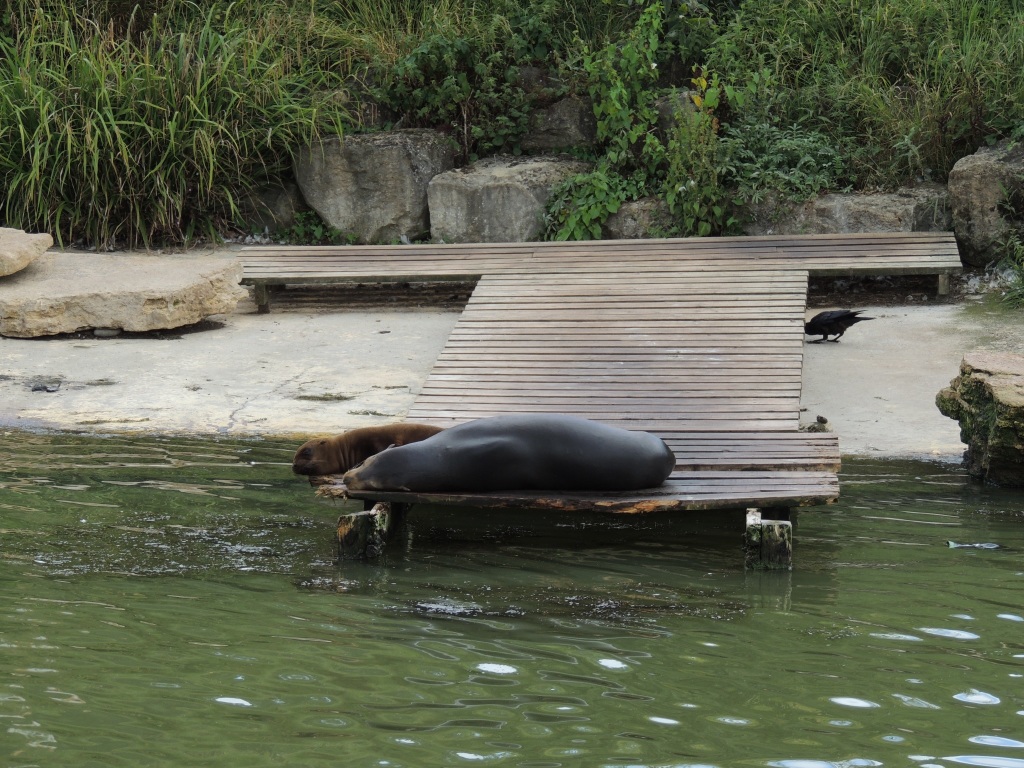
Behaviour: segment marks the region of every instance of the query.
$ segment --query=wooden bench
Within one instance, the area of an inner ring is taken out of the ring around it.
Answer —
[[[253,286],[259,312],[269,312],[271,291],[289,285],[330,285],[369,282],[474,281],[485,275],[527,272],[538,275],[561,269],[568,261],[585,260],[594,273],[617,269],[626,264],[638,271],[656,271],[685,260],[693,269],[722,267],[807,270],[812,276],[893,275],[937,275],[939,294],[949,293],[949,276],[962,270],[955,237],[948,232],[912,232],[824,235],[561,242],[375,246],[255,246],[242,248],[243,284]]]

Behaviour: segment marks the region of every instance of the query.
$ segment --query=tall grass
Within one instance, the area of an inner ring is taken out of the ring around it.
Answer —
[[[240,198],[263,180],[274,177],[290,164],[291,152],[323,132],[341,132],[346,113],[336,77],[326,70],[304,68],[281,42],[275,24],[264,15],[252,16],[246,4],[212,5],[205,11],[190,3],[179,3],[168,16],[133,21],[137,33],[126,36],[79,15],[63,4],[21,0],[12,37],[0,39],[0,186],[7,196],[0,202],[0,218],[9,226],[52,233],[62,244],[79,242],[99,248],[160,242],[188,242],[200,236],[213,236],[235,217]]]
[[[347,0],[341,3],[330,0],[303,0],[310,17],[317,19],[321,30],[340,44],[345,53],[344,65],[353,71],[362,63],[386,68],[399,62],[425,40],[436,38],[471,40],[476,48],[490,49],[506,43],[511,27],[532,26],[548,48],[569,57],[580,42],[593,46],[602,45],[630,26],[640,4],[602,0]]]
[[[954,162],[990,139],[1019,132],[1024,111],[1024,2],[1013,0],[748,0],[708,53],[709,66],[731,81],[739,82],[767,66],[782,96],[778,101],[784,120],[831,136],[834,146],[847,152],[846,165],[860,186],[893,186],[918,175],[943,181]]]

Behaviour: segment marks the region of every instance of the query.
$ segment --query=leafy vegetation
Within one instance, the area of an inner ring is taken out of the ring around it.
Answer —
[[[894,187],[916,177],[944,180],[955,161],[993,138],[1021,131],[1024,98],[1024,5],[1003,0],[866,0],[746,0],[707,50],[706,65],[729,83],[743,83],[754,72],[768,70],[773,83],[774,113],[780,126],[798,126],[818,143],[821,136],[842,159],[844,176],[858,186]],[[742,119],[744,108],[735,110]]]
[[[681,111],[677,116],[669,147],[669,170],[665,190],[665,199],[673,215],[677,217],[682,234],[693,236],[719,235],[734,228],[736,222],[729,208],[728,190],[722,177],[732,169],[725,160],[728,150],[719,139],[719,123],[714,114],[720,100],[720,89],[715,79],[710,82],[701,75],[692,79],[697,90],[694,96],[695,111]]]
[[[1019,233],[1011,233],[1003,245],[1004,255],[1001,263],[1007,268],[1011,276],[1011,282],[1003,296],[1004,301],[1017,308],[1024,308],[1024,241]]]
[[[130,19],[130,29],[120,36],[62,3],[24,3],[14,12],[11,36],[0,39],[0,183],[7,192],[0,213],[7,226],[53,233],[60,243],[82,242],[100,248],[162,241],[187,242],[201,236],[211,237],[233,220],[239,199],[263,180],[282,172],[289,164],[291,150],[324,131],[341,131],[345,112],[331,95],[337,81],[328,71],[308,70],[280,44],[271,21],[235,13],[235,6],[217,7],[174,23],[156,15],[146,24]]]
[[[656,4],[645,9],[625,40],[610,43],[594,53],[585,48],[582,55],[582,66],[588,76],[588,89],[597,121],[597,140],[604,151],[591,172],[577,175],[554,190],[548,216],[548,232],[556,240],[600,238],[602,223],[625,202],[646,194],[664,173],[665,149],[654,131],[658,116],[654,104],[653,84],[657,77],[657,51],[661,35],[662,7]]]
[[[301,211],[296,214],[293,223],[288,227],[278,232],[276,237],[279,241],[295,245],[325,245],[354,244],[356,240],[354,236],[327,224],[315,211]]]
[[[395,64],[390,82],[373,92],[380,104],[401,115],[403,126],[442,127],[456,136],[465,161],[505,150],[519,154],[518,142],[528,128],[532,100],[519,82],[518,71],[511,61],[507,50],[482,50],[479,41],[464,37],[450,38],[437,35],[425,40]]]
[[[594,168],[554,190],[549,211],[549,238],[598,238],[608,217],[629,200],[658,195],[673,213],[678,234],[716,234],[733,228],[738,205],[773,195],[794,201],[835,189],[892,188],[917,179],[943,180],[956,160],[999,138],[1024,138],[1024,5],[1004,0],[446,0],[81,0],[10,0],[0,13],[0,220],[5,225],[53,232],[59,241],[101,248],[212,237],[229,230],[250,190],[290,173],[291,151],[321,135],[389,127],[429,126],[448,132],[466,160],[498,152],[518,152],[532,109],[568,93],[590,96],[598,126],[597,142],[585,155]],[[672,128],[653,106],[667,88],[690,88],[694,110],[677,110]],[[300,220],[301,237],[340,237]]]

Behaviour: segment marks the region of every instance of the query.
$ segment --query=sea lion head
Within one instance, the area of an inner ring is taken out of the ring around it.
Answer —
[[[388,478],[394,474],[388,466],[395,450],[395,446],[391,446],[386,450],[369,457],[348,470],[342,478],[342,482],[348,490],[363,491],[378,491],[382,490],[399,491],[408,491],[408,488],[390,481]]]
[[[328,438],[311,439],[298,448],[293,458],[292,469],[295,474],[313,476],[330,474],[337,471],[332,468],[337,465],[336,450],[333,446],[334,441]]]

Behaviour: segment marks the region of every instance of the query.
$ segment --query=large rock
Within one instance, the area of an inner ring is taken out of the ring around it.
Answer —
[[[999,244],[1012,230],[1020,231],[1024,212],[1020,207],[1024,194],[1024,145],[1005,141],[990,147],[983,147],[973,154],[959,160],[949,174],[948,186],[954,226],[963,260],[969,265],[984,266],[1000,258]],[[1004,202],[1017,209],[1014,213],[1008,213]]]
[[[538,239],[543,234],[545,209],[553,187],[567,178],[590,169],[590,164],[564,155],[552,156],[522,157],[496,156],[479,161],[467,167],[446,172],[435,177],[428,186],[432,239],[443,242],[526,242]]]
[[[549,106],[536,110],[531,116],[531,127],[520,143],[522,149],[528,152],[559,150],[577,147],[588,147],[593,145],[596,139],[596,119],[589,101],[571,96],[560,100]]]
[[[673,89],[660,95],[653,103],[658,115],[657,126],[661,139],[667,143],[675,132],[676,125],[679,121],[681,116],[696,114],[697,110],[693,100],[695,92],[685,89]]]
[[[0,276],[11,275],[23,269],[48,250],[53,244],[53,240],[50,234],[30,234],[18,229],[0,227]]]
[[[430,130],[401,130],[330,138],[318,144],[300,151],[295,162],[295,176],[306,202],[330,225],[367,243],[395,242],[402,238],[417,239],[429,235],[430,221],[427,203],[427,184],[434,176],[453,167],[456,154],[454,146],[443,134]]]
[[[672,229],[676,222],[665,202],[659,198],[649,197],[634,201],[624,202],[617,211],[609,216],[602,226],[602,236],[607,239],[636,239],[665,237]]]
[[[0,335],[16,337],[38,337],[98,328],[138,332],[174,328],[195,323],[210,316],[231,312],[247,293],[239,284],[242,274],[241,263],[233,257],[74,253],[52,252],[41,257],[26,269],[0,283]]]
[[[936,403],[941,413],[960,422],[961,441],[968,445],[964,460],[971,475],[1001,485],[1024,488],[1024,357],[1010,353],[972,352],[964,356],[959,373],[949,386],[938,393]]]
[[[840,193],[823,195],[798,206],[781,205],[771,200],[764,204],[748,206],[745,212],[751,220],[744,225],[744,232],[749,235],[782,234],[812,234],[913,231],[950,231],[952,227],[946,188],[938,184],[924,184],[905,188],[893,193]]]
[[[295,223],[297,214],[311,210],[303,198],[297,183],[290,180],[279,184],[269,185],[255,190],[243,200],[240,209],[240,217],[249,234],[275,233],[292,227]]]

